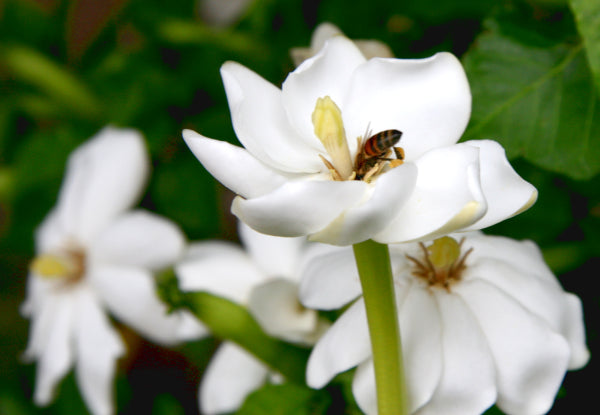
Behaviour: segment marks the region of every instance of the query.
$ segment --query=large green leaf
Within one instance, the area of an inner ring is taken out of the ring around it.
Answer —
[[[594,73],[597,90],[600,91],[600,2],[595,0],[570,0],[571,9],[573,10],[579,32],[583,39],[589,63],[591,68]]]
[[[312,390],[307,387],[294,384],[287,383],[278,385],[267,385],[250,395],[237,413],[237,415],[259,415],[263,414],[280,415],[308,415],[323,414],[330,403],[330,399],[324,391],[318,391]]]
[[[465,134],[466,139],[478,139],[487,138],[499,141],[505,148],[510,159],[520,156],[543,168],[565,174],[576,179],[589,178],[600,171],[600,104],[582,45],[558,44],[530,40],[536,38],[536,33],[526,27],[508,27],[492,20],[485,23],[487,30],[480,35],[471,50],[465,55],[464,63],[471,85],[473,97],[473,108],[471,122]]]

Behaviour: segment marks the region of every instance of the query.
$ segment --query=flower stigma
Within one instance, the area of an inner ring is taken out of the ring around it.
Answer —
[[[386,167],[393,168],[402,164],[404,159],[404,150],[400,147],[393,147],[400,139],[402,132],[395,130],[386,130],[371,136],[368,126],[363,137],[357,137],[358,149],[353,161],[350,154],[342,118],[341,110],[329,96],[318,98],[312,117],[315,134],[324,146],[331,161],[319,154],[319,156],[329,171],[333,180],[339,181],[350,180],[360,180],[368,182],[385,171]],[[396,158],[389,158],[393,148]]]
[[[464,241],[464,238],[459,242],[449,236],[445,236],[435,240],[430,246],[426,247],[423,243],[419,243],[423,253],[422,261],[409,255],[405,255],[414,265],[412,273],[415,276],[425,280],[431,286],[438,286],[449,290],[451,284],[460,280],[463,272],[466,268],[465,262],[468,256],[473,251],[472,247],[461,256],[461,248]]]
[[[83,252],[76,250],[70,250],[59,254],[43,254],[36,257],[30,264],[30,270],[37,275],[47,279],[57,279],[73,282],[80,280],[83,276],[85,268],[85,258]]]

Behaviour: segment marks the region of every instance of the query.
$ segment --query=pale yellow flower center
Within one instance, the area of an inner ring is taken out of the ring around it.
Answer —
[[[33,259],[30,265],[30,270],[38,276],[49,279],[56,279],[72,281],[76,281],[82,278],[85,270],[85,257],[82,251],[78,250],[65,250],[65,252],[40,255]]]
[[[472,251],[472,247],[461,256],[461,250],[464,239],[459,242],[449,236],[445,236],[435,240],[430,246],[426,247],[423,243],[419,243],[423,253],[422,259],[418,259],[408,255],[407,258],[414,263],[412,274],[427,281],[430,286],[438,286],[449,290],[452,283],[460,281],[463,271],[467,268],[465,262],[468,256]]]

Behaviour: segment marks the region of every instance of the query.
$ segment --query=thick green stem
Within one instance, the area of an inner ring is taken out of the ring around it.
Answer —
[[[356,261],[359,272],[365,304],[370,335],[375,371],[378,411],[378,415],[408,415],[407,395],[404,376],[401,346],[393,280],[388,247],[384,245],[369,240],[353,246]]]

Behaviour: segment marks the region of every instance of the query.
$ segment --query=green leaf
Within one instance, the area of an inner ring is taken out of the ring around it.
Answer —
[[[255,392],[249,395],[242,407],[238,410],[237,415],[260,415],[264,414],[279,415],[309,415],[324,414],[326,409],[330,404],[331,400],[325,391],[321,391],[311,390],[304,386],[287,383],[279,385],[267,385]]]
[[[570,5],[575,17],[578,30],[583,39],[589,64],[595,76],[595,83],[598,91],[600,91],[600,2],[587,0],[570,0]]]
[[[495,139],[505,147],[509,158],[521,156],[538,166],[579,179],[589,178],[600,171],[600,104],[586,60],[582,45],[556,44],[540,41],[536,33],[526,27],[512,27],[492,20],[485,23],[487,30],[476,39],[475,45],[464,58],[464,66],[470,81],[473,97],[473,107],[471,121],[465,135],[465,139]]]

